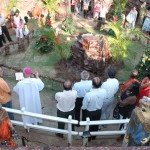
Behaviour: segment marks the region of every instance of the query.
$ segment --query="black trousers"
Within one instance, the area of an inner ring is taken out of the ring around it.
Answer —
[[[3,37],[3,35],[0,35],[0,47],[3,47],[3,41],[2,43]]]
[[[90,118],[90,121],[96,121],[100,120],[101,116],[101,109],[95,111],[91,111],[85,110],[85,116]],[[94,125],[90,126],[89,130],[90,132],[94,131],[98,131],[98,129],[99,125]]]
[[[83,100],[83,98],[77,98],[75,104],[75,120],[78,120],[79,123],[80,120],[80,114]],[[82,120],[83,118],[83,113],[82,115]]]
[[[74,13],[75,11],[75,5],[71,5],[71,12]]]
[[[67,118],[68,119],[69,115],[71,115],[73,120],[74,118],[74,109],[71,111],[67,112],[63,112],[58,109],[57,110],[57,116],[63,118]],[[59,122],[58,123],[58,129],[64,129],[65,127],[65,123]],[[74,132],[74,125],[72,125],[72,129]]]
[[[6,41],[4,37],[4,33],[7,38],[10,43],[12,41],[10,35],[6,26],[2,26],[3,38],[3,42],[6,43]]]
[[[97,27],[100,27],[105,24],[105,20],[107,19],[99,17]]]

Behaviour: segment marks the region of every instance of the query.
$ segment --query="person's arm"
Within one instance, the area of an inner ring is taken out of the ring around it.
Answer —
[[[60,92],[59,92],[55,94],[55,99],[58,103],[61,99]]]
[[[13,89],[13,91],[17,93],[18,94],[19,93],[18,82],[17,84]]]
[[[39,90],[40,91],[44,88],[44,84],[40,78],[39,79],[39,75],[38,72],[35,72],[34,75],[37,80],[38,78],[37,82]]]
[[[131,105],[136,103],[137,97],[135,96],[129,96],[129,97],[123,100],[124,101],[120,100],[119,101],[120,106],[125,107],[123,106]]]
[[[88,103],[88,99],[87,94],[86,94],[83,100],[82,104],[82,108],[83,110],[87,109]]]
[[[150,141],[150,136],[146,138],[145,138],[140,142],[143,144],[145,144]]]

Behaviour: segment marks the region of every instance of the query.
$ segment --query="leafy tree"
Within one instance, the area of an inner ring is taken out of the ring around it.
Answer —
[[[122,19],[122,15],[126,10],[126,6],[128,2],[128,0],[113,0],[114,8],[112,11],[112,12],[115,17],[116,15],[118,20]]]
[[[60,0],[44,0],[44,2],[46,6],[50,12],[50,13],[54,13],[58,8],[58,2],[59,4]]]
[[[114,60],[121,60],[124,56],[125,58],[128,52],[127,49],[127,47],[130,42],[131,41],[127,40],[122,30],[121,23],[121,21],[116,21],[118,22],[111,21],[113,22],[107,22],[107,23],[102,29],[102,30],[104,29],[109,30],[110,28],[113,32],[113,35],[108,36],[108,41],[110,45],[110,47],[113,57]]]
[[[142,80],[145,76],[145,72],[149,67],[150,69],[150,42],[147,46],[147,47],[142,56],[140,60],[138,66],[137,64],[136,68],[139,72],[139,79]]]
[[[113,57],[114,60],[121,60],[125,57],[127,57],[128,53],[128,46],[131,44],[132,40],[139,40],[143,35],[142,31],[140,29],[136,28],[134,30],[130,30],[126,29],[126,30],[122,28],[122,21],[120,20],[116,22],[112,21],[110,22],[106,22],[108,23],[100,30],[103,30],[104,29],[109,31],[109,33],[111,28],[112,34],[108,36],[108,40],[110,45],[110,47]]]
[[[11,11],[14,6],[16,6],[17,2],[17,0],[9,0],[9,5],[8,3],[7,10],[10,11]]]

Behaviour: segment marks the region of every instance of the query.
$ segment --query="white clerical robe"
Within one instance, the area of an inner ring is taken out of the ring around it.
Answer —
[[[41,91],[44,87],[44,83],[40,80],[42,79],[32,78],[27,78],[23,79],[24,80],[18,82],[16,86],[15,86],[13,90],[18,94],[20,103],[20,108],[25,107],[25,109],[26,111],[35,113],[42,114],[42,111],[40,97],[39,91]],[[25,116],[23,116],[23,121],[27,123],[31,123],[36,125],[38,123],[42,123],[42,119],[33,117]]]

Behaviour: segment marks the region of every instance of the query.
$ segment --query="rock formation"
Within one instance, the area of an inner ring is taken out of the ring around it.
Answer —
[[[106,67],[111,63],[112,57],[111,53],[110,52],[108,43],[106,38],[102,35],[101,35],[98,37],[95,36],[91,34],[83,34],[72,47],[73,57],[72,64],[78,67],[99,75],[104,72],[105,67]]]

